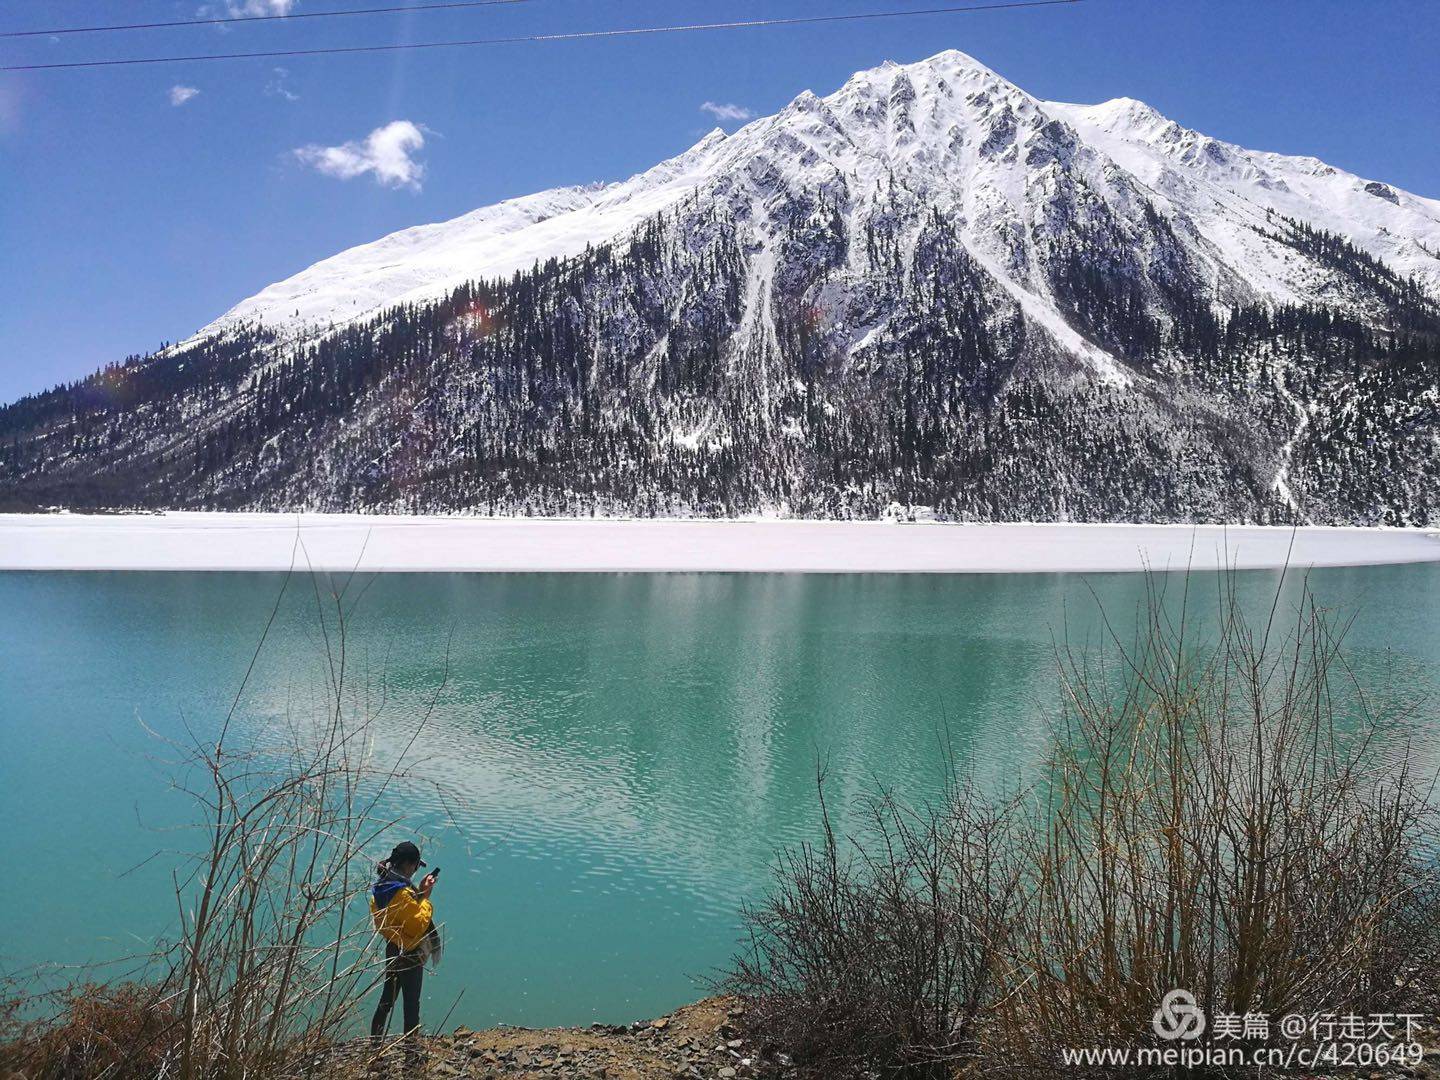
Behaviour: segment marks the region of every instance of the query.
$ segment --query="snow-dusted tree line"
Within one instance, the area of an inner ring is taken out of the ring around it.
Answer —
[[[1118,364],[1107,378],[1073,355],[976,262],[945,215],[871,214],[859,230],[824,192],[791,200],[765,248],[746,242],[723,211],[692,201],[652,218],[632,237],[498,281],[480,282],[296,344],[253,326],[124,363],[0,410],[0,506],[183,507],[564,514],[878,516],[893,502],[963,520],[1338,522],[1430,525],[1440,518],[1440,312],[1425,292],[1340,238],[1272,215],[1264,233],[1346,282],[1345,305],[1224,304],[1193,269],[1157,214],[1149,253],[1113,233],[1106,214],[1076,215],[1048,253],[1048,281],[1065,322]]]

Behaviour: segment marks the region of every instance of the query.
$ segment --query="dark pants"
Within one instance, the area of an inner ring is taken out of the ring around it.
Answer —
[[[418,953],[402,954],[398,946],[387,942],[385,976],[381,997],[373,1017],[371,1027],[372,1037],[381,1038],[386,1034],[397,991],[403,996],[404,1029],[406,1034],[418,1031],[420,1024],[420,1000],[424,966],[423,956]]]

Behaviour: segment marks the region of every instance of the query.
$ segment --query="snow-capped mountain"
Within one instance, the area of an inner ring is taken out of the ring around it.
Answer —
[[[1440,204],[1305,158],[1251,151],[1189,131],[1130,98],[1088,106],[1039,101],[967,56],[950,51],[919,63],[862,71],[825,99],[808,93],[728,137],[716,130],[687,152],[623,182],[548,191],[398,233],[329,258],[241,302],[184,344],[0,411],[0,501],[80,503],[615,513],[872,515],[897,502],[969,519],[1433,521],[1440,516]]]
[[[1355,246],[1440,293],[1440,204],[1336,169],[1315,159],[1249,151],[1181,127],[1142,103],[1125,97],[1091,107],[1036,100],[966,55],[952,51],[909,66],[890,64],[858,74],[829,99],[804,93],[780,114],[753,122],[729,138],[717,128],[690,150],[626,181],[552,190],[487,207],[448,222],[407,229],[325,260],[237,305],[199,333],[203,336],[250,319],[281,330],[322,328],[370,315],[387,306],[437,297],[469,281],[509,275],[546,259],[572,257],[590,245],[619,240],[640,222],[695,192],[723,186],[759,157],[777,169],[777,178],[792,188],[814,179],[834,183],[837,173],[866,184],[898,174],[916,193],[967,212],[966,242],[1009,262],[1007,234],[1053,196],[1045,172],[1074,170],[1123,197],[1138,182],[1149,199],[1192,232],[1216,273],[1238,278],[1258,294],[1290,303],[1324,299],[1325,283],[1294,262],[1285,246],[1268,243],[1255,231],[1271,211],[1345,237]],[[1022,275],[1014,282],[1022,291],[1035,287]]]

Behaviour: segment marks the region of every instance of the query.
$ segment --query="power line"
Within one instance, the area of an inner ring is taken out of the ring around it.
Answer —
[[[155,22],[0,32],[0,38],[13,38],[176,28],[243,23],[402,13],[474,8],[525,3],[532,0],[450,0],[446,2],[277,14],[249,15]]]
[[[669,34],[688,32],[822,24],[1026,8],[1037,8],[1080,3],[1084,0],[1009,0],[1004,2],[907,10],[659,26],[473,39],[355,46],[134,58],[0,66],[0,71],[30,71],[162,64],[240,59],[285,58],[321,55],[371,53],[409,50],[533,43]]]

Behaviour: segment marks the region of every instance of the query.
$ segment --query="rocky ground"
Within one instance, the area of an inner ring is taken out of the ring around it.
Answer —
[[[460,1027],[452,1034],[429,1036],[418,1054],[411,1054],[398,1042],[391,1043],[377,1058],[367,1045],[353,1044],[342,1051],[334,1073],[336,1080],[365,1076],[393,1076],[487,1080],[693,1080],[728,1080],[751,1077],[783,1077],[790,1071],[783,1058],[761,1060],[738,1029],[745,1009],[735,998],[716,997],[682,1008],[665,1017],[623,1026],[595,1025],[585,1028],[531,1029],[504,1026],[479,1032]]]
[[[595,1024],[585,1028],[532,1029],[503,1026],[478,1032],[459,1027],[451,1034],[428,1036],[417,1055],[395,1039],[377,1056],[367,1043],[354,1043],[340,1049],[333,1067],[322,1074],[329,1080],[358,1080],[378,1077],[492,1080],[785,1080],[799,1075],[784,1055],[764,1054],[744,1034],[745,1006],[736,998],[714,997],[677,1010],[667,1016],[626,1025]],[[1428,1051],[1420,1065],[1301,1074],[1312,1080],[1364,1077],[1368,1080],[1440,1080],[1440,1014],[1427,1007],[1427,1020],[1417,1034]],[[964,1080],[979,1080],[991,1072],[981,1061],[956,1071]]]

